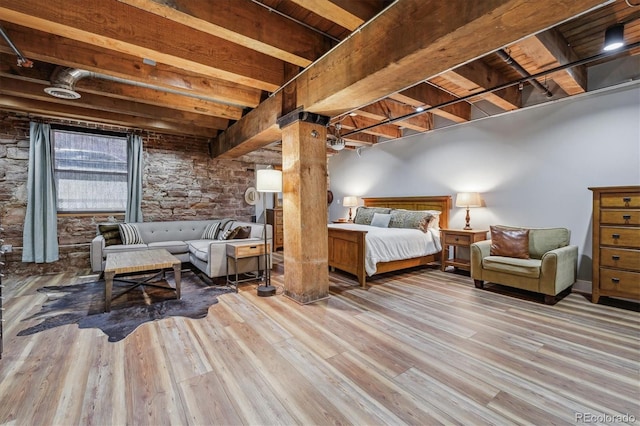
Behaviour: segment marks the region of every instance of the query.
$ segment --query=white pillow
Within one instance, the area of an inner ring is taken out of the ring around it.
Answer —
[[[371,226],[374,226],[383,228],[387,228],[390,222],[391,216],[391,214],[374,213],[371,223]]]
[[[137,225],[125,223],[120,223],[119,228],[121,237],[123,245],[138,244],[145,244],[141,237],[136,226]]]

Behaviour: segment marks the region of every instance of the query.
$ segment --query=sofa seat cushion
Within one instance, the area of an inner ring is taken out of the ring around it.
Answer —
[[[488,256],[482,259],[482,265],[483,269],[530,278],[538,279],[540,276],[541,264],[541,260],[537,259],[526,259],[498,256]]]
[[[153,242],[148,244],[148,249],[166,249],[169,253],[173,254],[177,254],[188,253],[189,249],[188,244],[183,241],[163,241],[159,242]]]
[[[187,243],[189,252],[195,256],[198,259],[205,262],[208,262],[209,250],[209,246],[214,242],[211,240],[193,240],[185,242]]]
[[[126,245],[114,245],[106,246],[103,250],[103,254],[105,258],[107,254],[111,253],[131,251],[135,251],[148,250],[147,244],[132,244]]]

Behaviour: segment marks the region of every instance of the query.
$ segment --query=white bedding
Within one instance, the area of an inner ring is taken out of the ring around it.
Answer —
[[[430,227],[426,233],[416,229],[396,228],[383,228],[366,225],[347,223],[349,224],[329,224],[329,228],[346,229],[368,231],[366,235],[365,271],[369,277],[376,273],[376,264],[379,262],[385,262],[419,257],[440,252],[442,248],[440,241],[440,236],[439,229]]]

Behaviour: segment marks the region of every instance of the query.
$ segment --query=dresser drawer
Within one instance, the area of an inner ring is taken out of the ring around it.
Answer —
[[[451,235],[447,233],[445,236],[445,239],[444,244],[461,245],[470,245],[471,241],[471,236],[469,235]]]
[[[637,297],[640,296],[640,273],[636,272],[623,271],[606,268],[600,268],[600,290],[614,291],[622,293],[626,293]]]
[[[600,226],[600,243],[603,245],[619,247],[623,247],[640,248],[640,228],[631,228],[608,226]]]
[[[602,210],[600,213],[600,218],[601,224],[614,225],[640,225],[640,210],[622,209],[616,210]]]
[[[275,210],[275,217],[278,222],[281,222],[283,218],[283,211],[281,210]]]
[[[614,208],[618,207],[633,208],[640,208],[640,193],[636,192],[621,192],[617,193],[605,193],[601,194],[600,203],[601,208]]]
[[[633,270],[640,272],[640,250],[605,248],[600,248],[600,264],[605,267]]]

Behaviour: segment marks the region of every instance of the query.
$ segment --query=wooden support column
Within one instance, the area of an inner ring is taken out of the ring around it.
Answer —
[[[284,265],[284,294],[302,304],[312,303],[329,297],[328,264],[327,199],[326,125],[330,121],[328,117],[295,110],[278,120],[282,133],[283,191]]]

